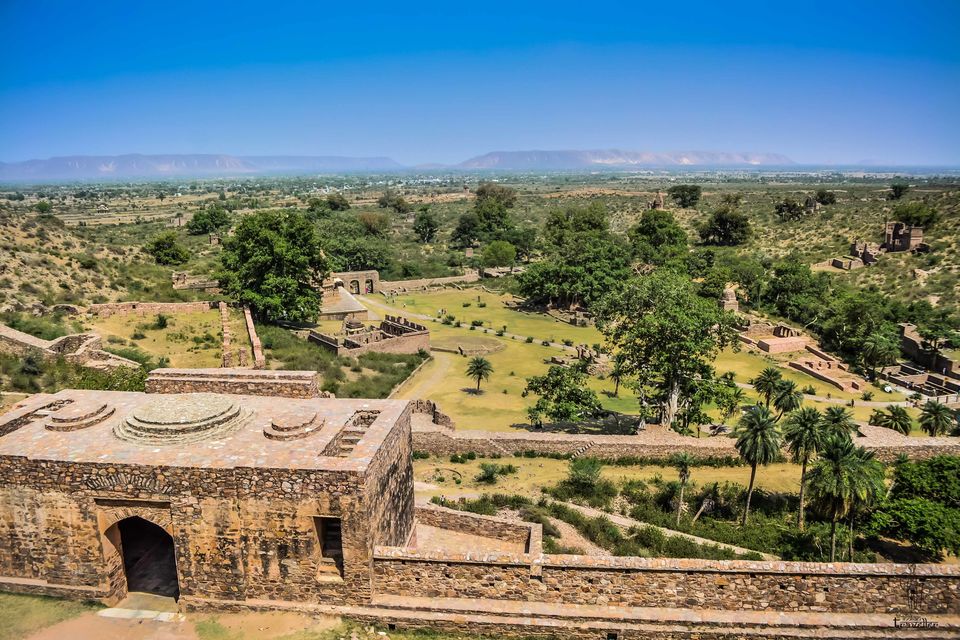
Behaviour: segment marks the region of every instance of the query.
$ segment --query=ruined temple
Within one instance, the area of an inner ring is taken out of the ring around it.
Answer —
[[[923,228],[906,224],[902,222],[890,221],[885,224],[885,237],[883,246],[888,252],[911,251],[917,251],[922,250],[927,246],[923,241]]]

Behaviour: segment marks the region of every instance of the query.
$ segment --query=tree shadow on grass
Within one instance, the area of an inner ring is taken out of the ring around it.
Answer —
[[[640,421],[639,416],[614,412],[607,412],[601,417],[580,422],[569,422],[545,423],[541,426],[534,425],[527,423],[515,423],[510,426],[515,428],[537,433],[558,433],[592,435],[635,435]]]
[[[481,390],[471,387],[461,388],[461,391],[470,395],[477,396],[485,395],[485,391],[481,389]]]

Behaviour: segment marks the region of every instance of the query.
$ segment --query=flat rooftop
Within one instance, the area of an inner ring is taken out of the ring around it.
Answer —
[[[407,401],[387,400],[271,397],[204,393],[177,394],[76,390],[66,390],[53,394],[39,394],[24,401],[0,417],[0,449],[0,456],[21,456],[32,460],[224,469],[244,467],[363,471],[406,409]]]

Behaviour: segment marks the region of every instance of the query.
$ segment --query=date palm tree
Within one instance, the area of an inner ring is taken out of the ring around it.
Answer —
[[[949,432],[954,422],[954,417],[953,413],[946,405],[933,400],[930,400],[924,405],[919,422],[922,429],[932,437],[943,435]]]
[[[871,380],[875,378],[875,372],[877,367],[883,367],[894,363],[899,353],[897,345],[891,340],[882,334],[878,333],[874,333],[867,336],[862,345],[861,354],[864,364],[868,369]]]
[[[855,512],[876,500],[883,492],[883,467],[869,453],[853,444],[852,440],[834,435],[829,437],[807,477],[808,488],[814,508],[831,522],[831,545],[830,562],[836,561],[836,523],[847,517],[851,518],[851,534],[852,530],[852,518]]]
[[[823,421],[825,430],[828,436],[834,436],[842,438],[851,439],[853,433],[857,428],[851,413],[845,408],[841,406],[831,406],[826,409],[823,416]]]
[[[896,405],[889,405],[887,409],[886,413],[882,415],[880,426],[895,430],[905,435],[909,435],[912,428],[912,420],[909,414],[904,407]]]
[[[797,525],[800,530],[804,530],[805,492],[807,466],[816,456],[823,446],[826,438],[826,433],[821,413],[815,408],[811,407],[805,407],[790,414],[784,424],[784,437],[793,462],[801,465],[801,471]]]
[[[691,470],[694,460],[688,453],[680,453],[675,455],[671,459],[672,465],[677,469],[680,488],[677,506],[676,521],[677,526],[679,526],[684,502],[684,493],[691,474]]]
[[[772,399],[778,387],[782,380],[782,375],[780,371],[774,367],[765,367],[760,374],[750,381],[754,388],[763,398],[766,406],[769,407]]]
[[[733,433],[736,438],[735,445],[742,459],[751,466],[751,473],[742,522],[743,526],[747,523],[756,474],[758,465],[766,465],[779,459],[782,436],[779,426],[767,407],[762,405],[755,405],[739,421]]]
[[[477,383],[477,390],[479,393],[481,380],[488,380],[493,371],[493,367],[489,361],[481,356],[475,356],[469,361],[466,372],[468,377],[475,379]]]
[[[784,379],[778,384],[774,394],[773,401],[774,407],[778,410],[777,421],[784,415],[783,414],[800,408],[803,400],[803,395],[794,381]]]

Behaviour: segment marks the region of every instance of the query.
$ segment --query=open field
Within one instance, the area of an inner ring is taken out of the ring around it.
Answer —
[[[123,348],[135,347],[156,358],[168,358],[171,367],[197,368],[221,366],[222,346],[222,331],[219,313],[216,309],[211,311],[170,314],[166,314],[167,326],[159,329],[156,324],[156,315],[114,315],[107,317],[94,317],[90,322],[90,328],[103,337],[104,347],[122,352]],[[241,311],[230,309],[230,325],[233,331],[233,349],[251,349]]]
[[[542,487],[554,485],[568,476],[569,461],[546,458],[528,458],[507,456],[495,460],[480,459],[459,463],[451,463],[448,458],[432,458],[414,461],[414,478],[417,483],[416,492],[418,496],[427,498],[437,495],[449,497],[468,496],[473,497],[485,493],[499,493],[535,496]],[[781,462],[758,469],[756,487],[775,492],[796,492],[799,485],[800,466]],[[601,477],[620,483],[626,480],[649,480],[657,476],[669,481],[676,478],[676,470],[671,466],[648,465],[625,466],[603,465]],[[732,482],[747,486],[750,473],[749,466],[736,467],[692,467],[691,482],[699,486],[715,482]],[[480,483],[474,480],[480,470],[480,464],[487,462],[517,466],[517,473],[499,477],[495,485]]]

